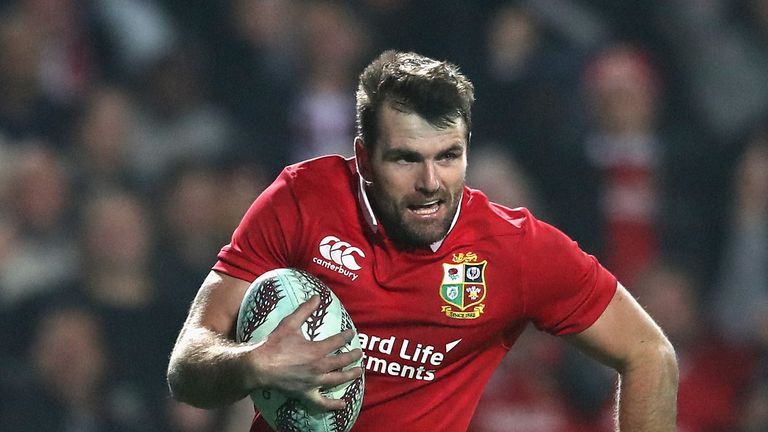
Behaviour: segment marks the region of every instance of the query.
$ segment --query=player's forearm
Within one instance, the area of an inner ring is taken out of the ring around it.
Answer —
[[[621,377],[618,412],[620,432],[667,432],[676,430],[676,417],[678,377],[677,363],[673,348],[665,341],[650,345],[624,366]]]
[[[168,370],[168,384],[174,399],[202,408],[214,408],[224,406],[246,397],[251,390],[253,378],[249,363],[249,354],[255,347],[236,344],[207,329],[202,328],[184,329],[172,353]]]

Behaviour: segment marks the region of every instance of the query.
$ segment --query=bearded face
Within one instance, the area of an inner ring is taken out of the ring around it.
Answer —
[[[458,209],[465,181],[466,165],[466,128],[462,120],[444,128],[436,128],[417,114],[398,111],[385,106],[379,114],[379,139],[371,149],[359,143],[356,149],[361,173],[369,183],[368,192],[377,215],[389,236],[397,242],[410,246],[424,247],[444,238]]]

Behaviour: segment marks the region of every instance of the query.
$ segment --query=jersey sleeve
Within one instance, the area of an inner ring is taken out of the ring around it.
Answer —
[[[582,251],[576,243],[559,230],[532,217],[525,233],[525,253],[523,259],[525,313],[538,329],[543,330],[555,335],[563,335],[581,332],[591,326],[603,312],[613,297],[617,286],[617,279],[599,263],[596,258]]]
[[[218,255],[218,260],[212,269],[233,277],[250,282],[263,273],[272,269],[290,266],[293,240],[297,237],[302,225],[297,201],[292,191],[290,171],[284,170],[278,177],[252,204],[235,230],[230,243],[222,248]]]

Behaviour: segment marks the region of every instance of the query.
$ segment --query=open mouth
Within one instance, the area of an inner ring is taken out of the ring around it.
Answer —
[[[443,202],[442,200],[433,200],[425,203],[409,205],[407,209],[415,214],[421,216],[430,216],[438,213]]]

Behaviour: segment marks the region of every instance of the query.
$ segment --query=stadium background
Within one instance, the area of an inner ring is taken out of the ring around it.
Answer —
[[[422,0],[298,1],[256,0],[7,0],[0,2],[0,428],[4,431],[243,431],[250,418],[247,405],[205,412],[169,400],[163,379],[167,358],[191,298],[245,209],[284,164],[326,153],[350,154],[354,128],[355,77],[367,62],[385,48],[411,50],[457,63],[477,87],[468,181],[504,204],[528,207],[566,232],[613,270],[665,328],[677,349],[681,364],[680,431],[768,431],[768,16],[768,2],[761,0],[655,0],[651,1],[559,0],[495,1]],[[552,338],[528,331],[488,386],[472,431],[609,431],[615,376]]]

